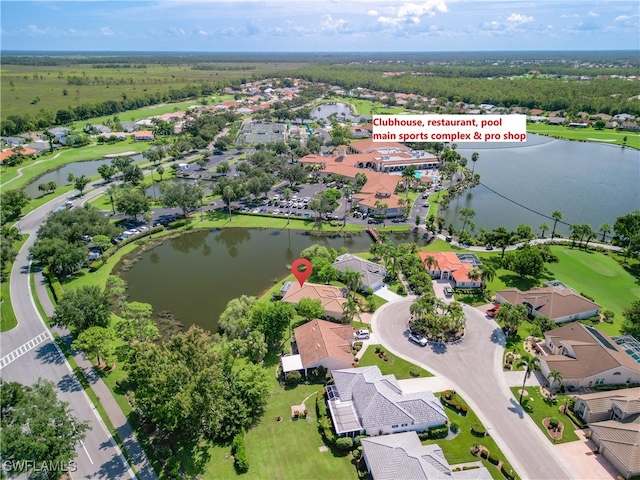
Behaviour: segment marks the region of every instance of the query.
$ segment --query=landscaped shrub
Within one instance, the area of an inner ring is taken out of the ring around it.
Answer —
[[[420,375],[420,370],[416,367],[411,367],[410,372],[409,372],[412,377],[419,377]]]
[[[456,433],[459,429],[459,425],[455,422],[451,422],[450,425],[450,430],[454,433]]]
[[[361,445],[361,440],[364,438],[368,438],[368,435],[359,435],[355,437],[353,442],[355,447],[360,447]]]
[[[560,421],[556,418],[551,418],[549,421],[549,427],[553,429],[557,428],[559,425]]]
[[[327,417],[327,408],[326,403],[324,399],[324,396],[317,396],[316,399],[316,409],[317,417],[319,418],[323,417]]]
[[[565,413],[574,424],[580,428],[584,428],[586,425],[574,412],[570,410],[566,410]]]
[[[50,285],[55,301],[58,302],[61,300],[65,293],[63,288],[59,280],[56,275],[49,272],[48,267],[43,267],[43,273],[46,277]]]
[[[353,440],[349,437],[341,437],[336,440],[336,446],[341,449],[346,450],[350,450],[353,446]]]
[[[514,477],[508,472],[507,471],[504,465],[501,468],[501,472],[505,477],[508,480],[513,480]]]
[[[498,465],[499,461],[500,460],[496,458],[489,455],[487,459],[488,461],[494,465]]]
[[[476,436],[483,437],[486,435],[486,429],[481,424],[477,423],[471,426],[471,433]]]
[[[483,450],[480,455],[483,459],[487,459],[489,455],[489,453],[488,452]]]
[[[299,371],[292,371],[287,374],[286,383],[287,385],[292,386],[298,385],[300,383],[302,376]]]
[[[180,473],[180,462],[178,458],[172,456],[167,459],[165,465],[165,469],[168,474],[173,478],[179,477]]]
[[[445,438],[448,434],[449,429],[447,425],[442,425],[440,426],[430,427],[428,431],[429,435],[430,438],[435,439],[441,438]]]
[[[318,418],[318,427],[324,438],[326,443],[329,444],[334,445],[337,439],[336,435],[333,431],[331,420],[327,417]]]
[[[456,398],[455,392],[449,390],[442,392],[440,399],[443,404],[452,409],[458,413],[462,415],[466,415],[468,408],[463,404]]]
[[[234,466],[238,473],[243,473],[247,472],[249,468],[249,464],[246,456],[246,452],[244,440],[244,431],[243,431],[234,437],[232,445],[232,454],[234,457]]]

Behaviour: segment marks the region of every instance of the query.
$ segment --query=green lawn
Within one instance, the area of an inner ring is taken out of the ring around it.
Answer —
[[[480,437],[474,436],[471,432],[471,426],[474,424],[482,424],[477,416],[464,400],[458,395],[456,395],[457,400],[467,407],[468,411],[466,415],[462,416],[451,409],[445,406],[445,412],[449,418],[449,422],[457,424],[459,428],[459,433],[452,439],[448,440],[444,439],[428,440],[421,442],[425,445],[436,444],[441,447],[448,462],[452,465],[462,463],[478,461],[480,458],[473,455],[470,451],[471,447],[475,444],[482,445],[489,449],[492,456],[503,460],[507,471],[511,470],[508,460],[490,436]],[[498,469],[487,461],[483,459],[483,464],[489,471],[494,479],[500,479],[504,480],[504,478]],[[440,393],[435,395],[439,397]]]
[[[145,142],[126,141],[108,145],[92,145],[76,148],[68,148],[56,151],[52,154],[43,155],[33,160],[28,160],[16,167],[3,167],[0,171],[2,175],[2,183],[4,184],[17,176],[17,169],[23,169],[23,175],[19,178],[7,184],[4,188],[11,189],[19,188],[30,182],[33,179],[47,172],[69,163],[81,161],[96,160],[101,159],[106,155],[134,151],[138,154],[149,149],[151,145]]]
[[[358,115],[370,115],[374,114],[378,115],[387,114],[398,114],[405,111],[404,107],[399,106],[393,107],[388,107],[381,103],[369,100],[357,99],[346,99],[341,97],[335,100],[352,105],[355,109]]]
[[[622,145],[624,137],[627,137],[627,145],[632,148],[640,149],[640,134],[632,132],[619,131],[615,130],[596,130],[592,128],[572,128],[565,126],[556,126],[544,124],[527,124],[527,132],[573,140]]]
[[[553,246],[552,250],[560,259],[559,263],[547,264],[547,269],[552,273],[552,277],[557,279],[579,292],[591,297],[605,309],[613,311],[616,315],[613,324],[600,323],[598,328],[611,335],[618,334],[623,310],[631,304],[633,300],[640,297],[640,282],[627,271],[615,260],[611,256],[595,252],[588,252],[567,246]]]
[[[570,419],[559,411],[559,406],[565,405],[569,398],[567,395],[558,395],[556,400],[547,402],[540,392],[540,387],[526,387],[525,390],[529,395],[523,397],[522,402],[523,406],[534,422],[543,432],[552,443],[553,439],[548,435],[547,430],[542,423],[545,418],[554,417],[561,421],[564,426],[563,435],[561,439],[553,443],[564,443],[579,440],[575,432],[575,427]],[[512,387],[511,390],[516,400],[519,400],[519,387]]]
[[[293,388],[279,386],[275,377],[275,364],[269,364],[268,370],[273,383],[265,413],[258,425],[248,431],[244,437],[250,469],[241,478],[252,479],[357,479],[357,474],[349,453],[335,454],[331,450],[322,452],[318,449],[325,445],[318,430],[315,409],[316,395],[321,395],[325,386],[321,384],[305,385],[301,384]],[[216,446],[209,449],[210,458],[201,474],[202,478],[230,479],[236,477],[232,459],[225,458],[230,452],[230,446]],[[309,412],[308,419],[291,420],[291,405],[302,403],[308,397],[305,404]],[[274,420],[279,416],[283,419],[280,423]]]
[[[11,303],[10,292],[10,284],[9,279],[13,265],[13,262],[7,264],[4,271],[4,279],[0,284],[0,332],[5,332],[14,328],[18,323]],[[29,235],[23,234],[21,240],[17,241],[13,244],[13,249],[17,252],[22,248]]]
[[[383,375],[394,374],[397,379],[402,379],[415,378],[409,373],[412,368],[416,368],[420,373],[419,377],[428,377],[433,376],[431,373],[399,357],[397,357],[380,345],[369,345],[361,359],[359,365],[360,367],[377,365],[380,369]],[[376,354],[374,350],[378,347],[382,348],[387,356],[388,361],[385,361]]]

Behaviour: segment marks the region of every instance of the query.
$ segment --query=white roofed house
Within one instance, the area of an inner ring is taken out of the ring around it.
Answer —
[[[383,375],[377,366],[370,366],[332,371],[334,384],[327,387],[328,403],[335,430],[339,436],[349,435],[353,436],[363,433],[373,436],[410,431],[421,432],[435,426],[444,425],[449,422],[442,405],[431,391],[403,393],[394,375]]]
[[[437,444],[429,445],[423,445],[415,432],[406,432],[390,435],[361,439],[365,462],[373,480],[393,480],[397,479],[408,480],[428,480],[443,479],[458,480],[462,479],[489,480],[493,477],[485,467],[453,472],[444,456],[442,449]]]
[[[374,262],[369,261],[357,256],[350,254],[344,254],[337,257],[332,266],[342,273],[348,269],[356,272],[360,274],[362,281],[362,290],[369,288],[375,291],[384,286],[384,279],[386,276],[386,268]]]

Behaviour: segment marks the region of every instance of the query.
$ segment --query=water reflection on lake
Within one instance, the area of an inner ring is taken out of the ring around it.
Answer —
[[[156,313],[164,310],[172,312],[186,327],[195,324],[212,331],[216,331],[218,318],[230,300],[244,294],[258,296],[289,273],[287,266],[298,257],[303,249],[313,244],[319,244],[339,250],[345,247],[351,252],[368,251],[372,239],[366,234],[355,234],[350,237],[311,237],[299,231],[267,229],[226,228],[191,232],[169,240],[157,247],[142,254],[140,260],[127,271],[118,273],[128,284],[129,301],[140,301],[152,304]],[[423,241],[416,234],[408,233],[389,235],[394,242]],[[119,272],[122,262],[113,271]]]

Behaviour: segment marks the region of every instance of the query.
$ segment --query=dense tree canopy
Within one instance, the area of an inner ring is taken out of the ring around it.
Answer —
[[[75,446],[87,436],[85,432],[91,429],[88,422],[82,422],[75,418],[67,403],[58,400],[52,383],[41,379],[29,387],[15,382],[8,383],[0,381],[0,401],[2,436],[0,444],[0,453],[3,461],[22,461],[23,469],[17,466],[12,472],[34,473],[30,464],[24,461],[35,462],[37,466],[60,465],[73,469],[72,461],[76,458]],[[64,473],[59,466],[57,471],[46,472],[45,478],[57,479]]]
[[[52,324],[60,326],[64,326],[73,330],[78,334],[87,329],[94,326],[108,327],[111,313],[110,308],[109,295],[98,286],[92,286],[82,286],[75,290],[67,291],[56,307],[52,320]]]

